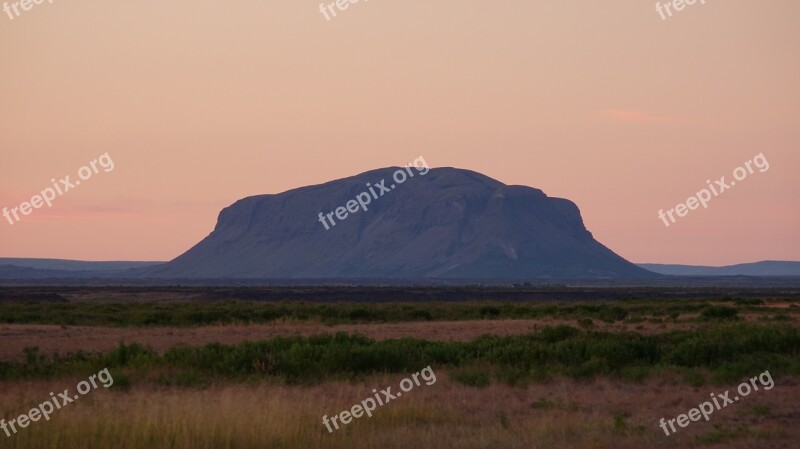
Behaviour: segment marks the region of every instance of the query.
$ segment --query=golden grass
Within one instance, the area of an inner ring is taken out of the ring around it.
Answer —
[[[331,382],[311,387],[275,385],[224,385],[202,390],[135,388],[126,394],[102,389],[92,392],[53,415],[51,422],[38,421],[9,439],[0,431],[0,447],[35,449],[143,449],[164,448],[181,449],[320,448],[343,449],[488,448],[531,449],[544,448],[616,449],[716,447],[712,445],[698,446],[694,437],[718,432],[714,425],[724,429],[743,424],[750,430],[719,447],[788,447],[800,437],[796,404],[790,399],[798,397],[799,387],[788,379],[769,392],[763,392],[715,414],[711,423],[696,423],[667,438],[656,425],[660,417],[674,417],[706,398],[711,387],[694,389],[669,382],[653,381],[643,384],[624,384],[603,380],[587,383],[563,380],[521,389],[497,384],[480,390],[451,383],[445,373],[437,373],[438,382],[431,386],[422,385],[377,410],[372,418],[362,417],[330,435],[320,421],[323,414],[330,416],[348,408],[372,394],[370,390],[397,384],[402,376],[381,376],[356,384]],[[55,384],[41,382],[0,384],[0,417],[12,418],[74,383],[61,381]],[[756,415],[750,412],[752,404],[768,404],[770,413]]]

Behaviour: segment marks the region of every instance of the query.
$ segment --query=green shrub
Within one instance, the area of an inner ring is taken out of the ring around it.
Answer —
[[[639,382],[651,374],[665,370],[677,370],[690,384],[702,384],[707,377],[717,382],[732,382],[769,368],[773,373],[800,374],[800,330],[789,325],[718,322],[700,329],[651,335],[587,331],[568,326],[545,327],[536,333],[503,337],[486,335],[470,341],[428,341],[409,338],[376,341],[363,336],[346,334],[282,337],[233,345],[211,344],[199,347],[175,347],[160,355],[150,348],[137,344],[121,344],[104,354],[79,353],[47,357],[34,348],[26,349],[26,358],[16,361],[0,362],[0,379],[36,379],[89,374],[107,368],[130,375],[136,373],[136,380],[149,378],[168,385],[203,386],[220,379],[247,381],[268,377],[291,383],[313,383],[328,379],[355,379],[378,373],[411,373],[429,365],[437,369],[449,369],[455,381],[476,386],[486,385],[492,378],[514,385],[524,385],[531,380],[542,381],[554,376],[585,378],[608,376]]]
[[[501,313],[500,309],[496,307],[490,306],[482,306],[479,311],[481,316],[484,317],[496,317],[500,315]]]
[[[131,387],[131,382],[130,378],[126,375],[122,373],[113,373],[113,383],[110,388],[113,390],[117,390],[125,392],[129,391]]]
[[[703,310],[700,315],[701,318],[707,320],[733,320],[737,319],[738,311],[736,308],[729,307],[723,306],[712,306]]]

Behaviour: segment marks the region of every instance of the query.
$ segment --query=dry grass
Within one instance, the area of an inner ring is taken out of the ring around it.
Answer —
[[[135,388],[127,394],[99,389],[56,413],[51,422],[37,422],[8,440],[1,434],[3,447],[33,449],[55,448],[176,449],[324,448],[339,449],[482,448],[617,449],[714,447],[737,448],[794,448],[800,437],[800,415],[794,398],[800,397],[800,386],[791,379],[779,379],[771,392],[760,392],[713,415],[711,423],[697,422],[667,438],[658,427],[658,419],[683,413],[708,397],[711,387],[695,389],[662,379],[640,384],[623,384],[602,379],[588,384],[564,379],[523,389],[495,384],[481,390],[449,382],[445,372],[437,372],[438,382],[431,386],[423,385],[377,410],[372,418],[362,418],[330,435],[321,423],[322,414],[333,415],[369,397],[372,388],[396,385],[401,376],[376,377],[358,384],[328,382],[312,387],[273,385],[225,385],[203,390]],[[61,391],[74,383],[64,380],[55,383],[0,383],[0,412],[7,420],[47,398],[50,391]],[[745,428],[720,445],[696,443],[696,436],[711,435],[710,440],[724,439],[727,429]]]

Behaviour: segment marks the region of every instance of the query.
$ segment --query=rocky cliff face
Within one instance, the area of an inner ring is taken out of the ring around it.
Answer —
[[[411,167],[415,176],[398,185],[392,177],[399,168],[389,167],[318,185],[304,187],[278,194],[245,198],[224,209],[213,232],[189,251],[150,273],[153,277],[188,278],[312,278],[495,279],[652,277],[650,273],[628,262],[595,240],[585,227],[576,205],[568,200],[548,197],[538,189],[522,186],[510,186],[475,172],[452,168],[438,168],[423,172]],[[364,192],[370,192],[367,183],[373,188],[369,204],[362,207],[356,199],[366,202]]]

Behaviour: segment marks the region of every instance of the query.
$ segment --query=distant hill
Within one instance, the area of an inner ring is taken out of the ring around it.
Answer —
[[[505,184],[474,171],[451,168],[435,168],[423,175],[420,171],[400,185],[396,185],[392,175],[402,168],[388,167],[318,185],[304,187],[277,194],[260,195],[240,200],[220,213],[216,227],[210,235],[175,260],[146,271],[148,276],[161,278],[350,279],[394,278],[415,279],[558,279],[568,278],[605,279],[659,277],[623,259],[594,239],[584,225],[578,207],[569,200],[549,197],[540,190],[531,187]],[[385,192],[372,199],[366,211],[353,212],[326,231],[317,214],[334,211],[368,189],[367,184],[377,185],[386,179]]]
[[[20,280],[29,279],[74,279],[97,278],[136,278],[141,270],[148,269],[161,264],[161,262],[127,262],[123,261],[101,262],[95,262],[53,259],[15,258],[0,258],[0,278],[5,280],[16,279]]]
[[[164,262],[140,262],[118,261],[83,261],[59,259],[16,258],[0,258],[0,266],[7,265],[24,268],[31,268],[39,270],[85,271],[113,271],[124,270],[136,268],[150,267]]]
[[[744,276],[800,276],[800,262],[790,261],[762,261],[760,262],[740,264],[716,267],[712,266],[701,266],[666,264],[639,264],[639,266],[653,272],[667,275],[690,276],[733,276],[737,275]]]
[[[16,266],[7,264],[5,265],[0,264],[0,279],[39,279],[59,277],[67,277],[73,275],[74,272],[59,270],[50,270]]]

